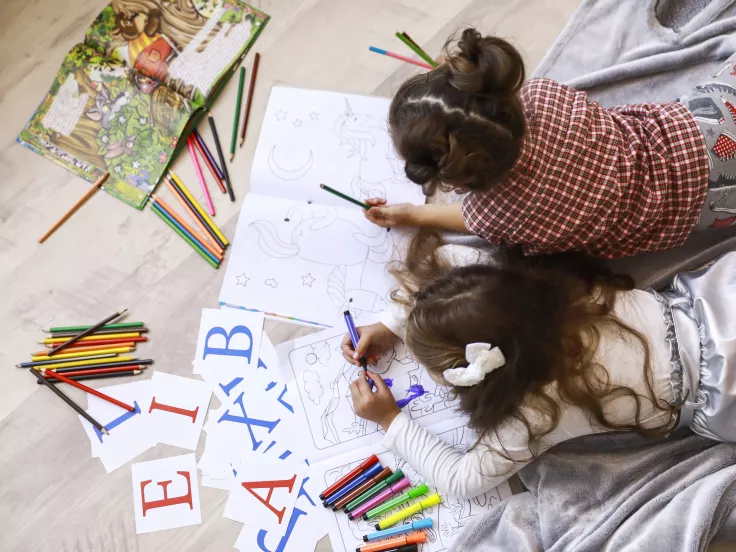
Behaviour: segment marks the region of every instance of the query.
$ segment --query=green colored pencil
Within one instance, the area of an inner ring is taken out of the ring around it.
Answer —
[[[396,32],[396,37],[400,39],[406,45],[419,56],[430,65],[435,68],[439,65],[422,49],[405,33]]]
[[[90,325],[86,325],[82,326],[52,327],[48,330],[43,330],[50,333],[71,332],[79,332],[87,330],[93,326]],[[106,325],[99,329],[102,329],[106,330],[117,329],[136,328],[145,326],[143,322],[126,322],[124,323],[115,323]]]
[[[181,237],[198,253],[210,264],[215,268],[219,268],[219,264],[215,262],[196,246],[195,243],[178,228],[166,218],[164,214],[154,207],[152,207],[152,210],[169,226]]]
[[[354,204],[364,209],[369,209],[372,207],[365,203],[359,201],[347,195],[324,184],[320,184],[320,188],[321,188],[328,192]]]
[[[242,100],[242,94],[244,86],[245,72],[245,68],[241,66],[239,76],[239,80],[235,114],[233,126],[230,154],[230,162],[234,159],[240,116]]]

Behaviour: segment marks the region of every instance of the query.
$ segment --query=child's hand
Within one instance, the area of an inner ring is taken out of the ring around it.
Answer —
[[[385,199],[381,198],[366,199],[366,203],[372,207],[364,212],[367,219],[380,227],[387,228],[415,225],[413,221],[413,210],[415,206],[409,203],[403,203],[388,205]]]
[[[395,334],[382,323],[378,323],[370,325],[358,327],[357,331],[360,338],[357,348],[354,349],[350,335],[346,334],[342,340],[341,347],[344,358],[350,363],[356,366],[361,366],[360,358],[365,357],[368,364],[373,364],[380,358],[381,354],[393,346],[398,338]]]
[[[375,383],[376,391],[372,390],[368,382],[366,374],[364,370],[360,375],[350,386],[354,410],[357,415],[365,419],[379,424],[386,432],[400,411],[395,399],[380,375],[375,373],[369,374]]]

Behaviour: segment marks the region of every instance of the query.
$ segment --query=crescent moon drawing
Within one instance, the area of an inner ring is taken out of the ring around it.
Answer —
[[[313,154],[310,148],[309,152],[309,156],[305,164],[298,168],[290,170],[280,167],[276,162],[274,155],[276,146],[273,146],[269,153],[268,162],[269,168],[274,175],[275,176],[280,179],[289,181],[301,178],[307,174],[311,168],[313,163]]]

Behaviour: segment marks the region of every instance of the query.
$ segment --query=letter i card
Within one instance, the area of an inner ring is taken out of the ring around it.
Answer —
[[[141,534],[192,525],[201,524],[201,514],[195,454],[178,456],[131,465],[133,489],[133,499],[137,534]]]

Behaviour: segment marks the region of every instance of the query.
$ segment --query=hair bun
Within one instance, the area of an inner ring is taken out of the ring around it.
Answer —
[[[432,165],[420,163],[416,163],[407,161],[405,164],[405,173],[408,179],[417,184],[423,185],[428,183],[437,177],[437,165]]]
[[[456,52],[447,52],[445,56],[450,75],[449,80],[450,84],[462,92],[500,97],[513,95],[518,92],[525,79],[525,67],[520,53],[508,42],[500,38],[491,36],[482,36],[476,29],[470,28],[464,30],[458,43]]]

